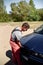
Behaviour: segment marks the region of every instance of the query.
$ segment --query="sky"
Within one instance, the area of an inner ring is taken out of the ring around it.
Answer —
[[[11,12],[11,9],[10,4],[15,2],[16,3],[17,3],[22,0],[4,0],[4,3],[6,7],[7,12],[8,14],[10,10]],[[33,0],[36,8],[37,9],[43,8],[43,0]],[[31,0],[26,0],[28,2]]]

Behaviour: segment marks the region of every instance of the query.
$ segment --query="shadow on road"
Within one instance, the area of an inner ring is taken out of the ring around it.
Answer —
[[[3,65],[15,65],[12,60],[11,57],[12,57],[12,53],[11,50],[9,50],[6,52],[6,56],[11,59],[6,63]]]

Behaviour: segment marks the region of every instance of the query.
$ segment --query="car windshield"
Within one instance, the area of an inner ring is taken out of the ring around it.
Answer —
[[[43,25],[41,25],[41,26],[37,28],[34,32],[36,33],[43,34]]]

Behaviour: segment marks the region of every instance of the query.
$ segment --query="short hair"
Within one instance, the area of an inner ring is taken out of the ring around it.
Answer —
[[[23,28],[25,25],[26,28],[30,28],[30,25],[27,23],[23,23],[22,26]]]

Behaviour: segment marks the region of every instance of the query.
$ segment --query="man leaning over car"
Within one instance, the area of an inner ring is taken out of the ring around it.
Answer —
[[[11,34],[10,42],[11,41],[15,42],[14,43],[14,52],[12,48],[13,53],[12,51],[12,53],[15,57],[15,59],[18,65],[22,65],[22,63],[20,57],[20,49],[22,46],[20,42],[20,40],[22,37],[22,31],[27,31],[30,27],[28,23],[23,23],[21,27],[17,27],[14,29],[13,30]],[[13,59],[14,59],[14,58],[13,57]]]

